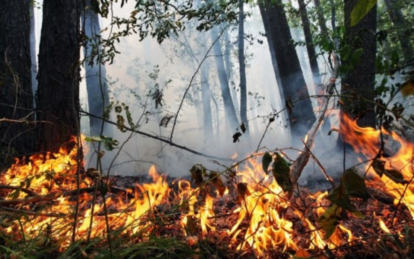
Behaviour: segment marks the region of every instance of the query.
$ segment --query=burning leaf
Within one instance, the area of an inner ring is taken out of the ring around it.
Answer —
[[[241,126],[240,124],[240,129],[241,129],[244,134],[246,130],[246,127],[244,123],[242,122]]]
[[[196,164],[190,169],[191,177],[191,182],[194,182],[197,187],[198,187],[204,183],[204,177],[206,170],[202,165],[198,164]]]
[[[266,152],[263,157],[262,160],[262,167],[265,173],[267,174],[268,172],[268,167],[272,161],[272,156],[267,152]]]
[[[191,215],[187,215],[186,217],[187,221],[186,228],[185,226],[185,230],[187,234],[187,235],[191,235],[195,234],[197,229],[197,225],[195,217]]]
[[[377,159],[374,159],[373,163],[372,164],[373,168],[377,174],[381,177],[384,175],[385,175],[395,182],[397,183],[406,184],[409,182],[403,178],[405,177],[403,175],[400,171],[393,169],[385,169],[385,161]]]
[[[211,182],[217,189],[221,197],[224,193],[226,189],[223,183],[219,172],[212,171],[209,175],[209,178]]]
[[[279,153],[275,152],[276,156],[276,158],[274,161],[273,165],[273,169],[272,171],[275,178],[280,187],[286,192],[288,192],[292,191],[292,183],[290,179],[290,165]]]
[[[243,133],[237,132],[233,135],[233,143],[237,142],[238,141],[239,142],[240,141],[239,138],[240,136],[241,138],[242,134]]]
[[[292,114],[294,106],[294,104],[291,98],[289,97],[286,101],[285,105],[288,111],[289,116],[291,114]]]
[[[101,176],[101,172],[98,170],[94,168],[88,168],[86,172],[86,176],[87,176],[93,179]]]
[[[329,239],[335,231],[336,227],[339,223],[340,209],[336,204],[332,204],[332,205],[328,207],[318,220],[319,225],[320,225],[325,232],[324,240],[325,239]]]
[[[345,170],[345,173],[341,176],[341,181],[344,185],[346,190],[350,196],[360,198],[366,201],[370,196],[367,191],[367,188],[364,179],[356,173],[356,171],[352,168]]]
[[[245,183],[241,182],[243,183],[238,183],[237,186],[237,190],[240,198],[241,197],[243,199],[247,196],[251,195],[251,194],[247,186],[247,183]]]

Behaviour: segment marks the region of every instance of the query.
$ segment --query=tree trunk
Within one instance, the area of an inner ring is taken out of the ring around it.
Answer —
[[[326,20],[324,16],[322,7],[320,3],[320,0],[314,0],[314,2],[317,14],[317,17],[319,25],[322,35],[328,35],[328,30],[326,24]]]
[[[221,90],[225,111],[227,120],[230,125],[232,131],[236,130],[238,126],[238,121],[235,109],[232,101],[229,84],[226,73],[220,43],[218,40],[213,47],[214,54],[217,67],[217,71],[221,88]],[[214,42],[219,36],[219,34],[216,27],[213,27],[211,30],[212,41]]]
[[[305,37],[305,41],[309,59],[311,69],[314,82],[317,87],[321,84],[319,68],[318,67],[317,57],[315,49],[312,38],[312,34],[309,19],[308,14],[304,0],[298,0],[301,18]]]
[[[88,40],[87,44],[84,48],[86,79],[88,98],[89,113],[90,113],[99,117],[103,117],[105,111],[105,107],[109,105],[109,101],[108,88],[106,80],[106,68],[101,62],[100,33],[99,15],[90,7],[90,0],[86,0],[84,13],[82,14],[83,21],[82,21],[84,33]],[[96,136],[103,135],[103,123],[101,119],[92,116],[89,118],[90,122],[90,134]]]
[[[272,4],[270,0],[267,0],[265,7],[266,14],[265,19],[270,32],[275,54],[277,65],[279,70],[281,85],[285,102],[295,106],[289,111],[289,120],[292,134],[297,134],[302,137],[307,133],[315,120],[312,104],[309,98],[309,94],[294,45],[292,43],[292,38],[287,19],[280,0],[277,0],[277,4]]]
[[[209,83],[208,81],[209,77],[209,64],[208,60],[205,60],[201,68],[200,78],[201,80],[202,101],[203,111],[203,124],[204,138],[204,142],[207,143],[212,140],[213,132],[212,118],[211,99],[211,95]]]
[[[259,1],[259,8],[263,23],[265,31],[265,35],[267,39],[269,49],[271,57],[271,59],[273,67],[273,71],[278,85],[281,85],[280,78],[279,70],[277,64],[275,52],[275,49],[273,45],[273,42],[271,30],[269,22],[269,17],[267,17],[268,12],[267,12],[264,4],[263,1]]]
[[[347,96],[353,96],[347,98],[343,96],[344,105],[341,112],[345,112],[354,118],[358,118],[358,125],[362,127],[375,127],[375,113],[374,109],[375,89],[375,68],[376,46],[376,5],[356,26],[351,26],[351,20],[350,16],[354,6],[358,0],[345,0],[345,26],[346,30],[345,35],[346,41],[349,45],[351,49],[350,53],[355,53],[362,48],[359,62],[356,64],[346,64],[347,60],[352,62],[356,58],[342,57],[343,65],[352,67],[342,79],[342,95]]]
[[[29,0],[0,0],[0,119],[4,118],[14,120],[24,119],[32,122],[34,117],[31,114],[33,110],[33,97],[31,81],[30,29]],[[19,123],[0,122],[0,160],[7,161],[11,156],[31,154],[34,150],[34,135],[32,129],[33,124]]]
[[[31,62],[31,70],[32,90],[35,97],[37,90],[37,65],[36,44],[35,26],[35,22],[34,5],[33,0],[31,0],[30,3],[30,26],[31,24],[30,33],[30,42]],[[35,104],[35,99],[33,98],[34,106]]]
[[[80,36],[79,32],[80,10],[79,1],[53,0],[44,0],[43,7],[43,20],[39,55],[38,94],[38,119],[51,122],[39,124],[38,133],[38,143],[39,147],[43,152],[50,151],[54,152],[58,150],[60,146],[72,147],[66,145],[71,137],[79,133],[79,80]]]
[[[239,64],[240,86],[240,115],[241,121],[244,125],[246,129],[245,134],[247,135],[249,134],[249,130],[247,114],[247,96],[246,73],[245,63],[244,46],[244,0],[239,0],[239,13],[238,44],[238,54]]]
[[[407,64],[410,60],[414,60],[414,52],[411,44],[410,36],[406,35],[405,31],[409,29],[400,8],[397,5],[396,1],[394,0],[384,0],[385,3],[387,8],[388,13],[392,22],[396,28],[397,34],[403,53],[404,58]]]

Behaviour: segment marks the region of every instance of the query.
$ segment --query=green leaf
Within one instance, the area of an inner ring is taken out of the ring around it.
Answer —
[[[85,141],[90,142],[101,142],[103,141],[101,137],[96,136],[93,136],[89,137],[85,137]]]
[[[266,152],[263,157],[262,160],[262,167],[265,173],[267,174],[268,172],[268,167],[270,164],[272,160],[272,156],[267,152]]]
[[[292,185],[289,175],[290,177],[290,165],[280,154],[276,152],[276,158],[274,161],[273,165],[273,169],[272,171],[275,178],[280,187],[284,190],[282,191],[288,192],[292,191]]]
[[[360,22],[369,12],[377,3],[377,0],[358,0],[358,1],[351,12],[351,26],[354,26]]]
[[[327,197],[328,201],[329,200],[333,203],[342,208],[352,212],[356,211],[356,207],[351,203],[349,194],[348,194],[344,185],[341,180],[341,182],[337,187],[333,189]]]
[[[365,182],[365,181],[361,176],[360,177],[352,167],[351,169],[347,169],[341,178],[341,182],[342,182],[348,194],[353,197],[357,197],[363,199],[365,202],[370,196],[368,192]]]
[[[324,240],[325,239],[329,239],[335,231],[336,227],[339,223],[340,209],[336,204],[333,204],[329,207],[328,207],[318,220],[318,223],[325,232]]]

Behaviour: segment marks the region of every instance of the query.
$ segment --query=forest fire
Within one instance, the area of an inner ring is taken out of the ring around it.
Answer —
[[[192,181],[176,180],[170,183],[152,167],[149,172],[152,183],[137,183],[134,189],[120,189],[113,180],[97,175],[80,174],[80,200],[77,219],[75,239],[86,247],[92,240],[96,245],[128,237],[128,243],[117,242],[119,246],[132,246],[148,242],[153,239],[177,239],[195,253],[203,253],[203,247],[208,245],[221,252],[220,257],[251,255],[258,257],[276,257],[284,254],[288,256],[328,258],[346,254],[349,249],[372,249],[372,242],[393,242],[393,253],[401,253],[410,251],[411,234],[403,234],[413,232],[414,202],[413,168],[412,164],[414,145],[405,141],[395,133],[383,134],[383,138],[390,137],[400,144],[398,151],[391,155],[381,152],[381,131],[358,127],[351,119],[345,118],[346,126],[343,130],[345,141],[352,145],[353,149],[367,158],[364,169],[368,176],[367,187],[358,180],[363,171],[359,169],[347,170],[342,177],[339,185],[329,192],[311,193],[305,189],[286,191],[284,184],[278,184],[280,177],[273,164],[273,176],[264,170],[264,165],[252,156],[243,167],[236,165],[221,174],[207,170],[201,165],[194,166],[191,170]],[[59,252],[63,252],[71,246],[77,193],[77,168],[76,150],[66,151],[61,149],[57,154],[31,157],[28,165],[19,160],[6,172],[0,175],[0,211],[5,212],[0,221],[0,244],[8,244],[25,240],[35,240],[38,246],[50,244]],[[380,203],[375,195],[383,192],[388,193],[394,202],[389,204]],[[89,247],[89,256],[83,249],[82,256],[93,257],[93,249]],[[354,184],[355,190],[347,187],[349,181]],[[274,153],[271,158],[284,156]],[[225,177],[227,181],[223,182],[221,177]]]

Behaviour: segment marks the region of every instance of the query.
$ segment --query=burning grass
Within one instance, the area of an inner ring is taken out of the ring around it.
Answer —
[[[192,181],[178,180],[169,182],[152,167],[149,172],[153,182],[136,184],[134,188],[125,188],[118,186],[115,178],[107,179],[93,169],[81,174],[78,216],[76,223],[75,242],[72,242],[77,192],[76,176],[77,170],[76,151],[61,150],[57,154],[31,157],[29,165],[18,161],[0,177],[0,258],[104,258],[108,257],[127,258],[165,257],[170,258],[309,258],[376,258],[380,257],[401,258],[414,256],[414,222],[414,192],[412,162],[414,146],[393,133],[388,134],[401,145],[396,154],[384,156],[379,131],[358,128],[353,121],[348,120],[345,140],[353,146],[355,151],[364,155],[368,162],[361,161],[360,166],[347,170],[340,180],[330,192],[311,193],[305,188],[291,188],[281,172],[285,170],[282,155],[274,153],[265,155],[267,162],[258,154],[220,173],[206,170],[202,165],[196,165],[190,170]],[[274,158],[272,170],[266,170]],[[367,176],[365,182],[361,175]]]

